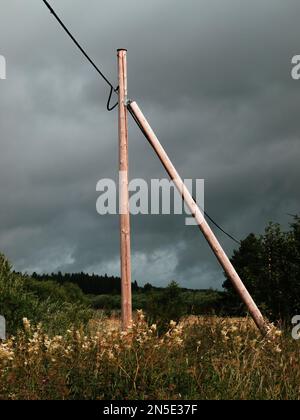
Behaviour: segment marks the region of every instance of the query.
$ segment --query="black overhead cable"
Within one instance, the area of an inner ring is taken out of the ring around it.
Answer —
[[[240,241],[233,236],[231,235],[227,232],[215,221],[209,215],[205,210],[204,212],[205,216],[222,232],[229,238],[233,241],[239,245],[241,245],[241,241]]]
[[[113,92],[117,93],[118,91],[118,86],[116,89],[113,85],[103,73],[79,43],[76,39],[71,33],[59,17],[51,6],[46,0],[42,0],[46,6],[50,11],[61,26],[71,39],[81,52],[94,68],[97,72],[107,84],[110,88],[110,92],[109,97],[107,103],[107,110],[110,111],[114,110],[118,104],[117,102],[114,106],[112,106],[110,104]]]
[[[288,213],[287,214],[287,215],[293,218],[298,218],[298,216],[294,214],[295,215]]]
[[[207,212],[202,209],[201,209],[205,216],[207,218],[223,233],[229,238],[233,241],[239,245],[241,245],[241,241],[240,241],[230,234],[223,229]],[[135,116],[131,109],[130,104],[128,107],[129,112],[140,129],[148,141],[148,136],[147,134],[140,123]],[[197,203],[194,197],[193,198],[196,204]]]

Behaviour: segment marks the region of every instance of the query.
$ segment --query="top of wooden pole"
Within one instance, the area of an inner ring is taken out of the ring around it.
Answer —
[[[123,52],[121,51],[127,52],[128,50],[124,48],[121,48],[116,51],[118,52]]]

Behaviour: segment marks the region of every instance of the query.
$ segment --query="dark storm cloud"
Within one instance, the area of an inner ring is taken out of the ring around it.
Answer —
[[[229,231],[241,238],[253,231],[260,233],[269,220],[280,221],[286,226],[289,220],[286,214],[299,212],[299,96],[300,84],[290,78],[292,56],[300,53],[299,48],[300,31],[298,21],[300,6],[298,1],[253,1],[223,0],[175,2],[170,0],[145,2],[138,1],[54,0],[50,2],[115,84],[117,79],[115,51],[120,47],[129,48],[129,95],[137,99],[182,176],[186,178],[206,178],[206,209]],[[106,113],[105,106],[108,89],[79,54],[40,1],[11,1],[2,6],[0,20],[0,51],[7,59],[7,81],[0,81],[0,181],[1,195],[0,218],[0,247],[13,261],[17,269],[32,271],[81,270],[119,274],[118,217],[99,217],[95,210],[97,181],[101,178],[116,178],[118,166],[116,113]],[[165,284],[173,278],[190,287],[219,287],[223,280],[222,271],[196,227],[185,227],[183,217],[133,217],[133,277],[142,282]],[[134,125],[130,123],[130,153],[131,177],[165,177],[160,164]],[[229,254],[235,245],[216,231]]]

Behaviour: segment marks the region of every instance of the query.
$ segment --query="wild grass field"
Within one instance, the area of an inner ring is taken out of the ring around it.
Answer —
[[[0,344],[0,399],[18,400],[63,399],[89,399],[98,400],[135,399],[140,400],[159,399],[182,400],[186,399],[201,400],[239,399],[298,400],[300,396],[300,360],[299,343],[286,334],[274,328],[268,337],[262,339],[251,319],[224,319],[216,317],[191,317],[178,324],[171,322],[168,331],[161,335],[157,333],[156,325],[149,326],[145,321],[143,312],[138,312],[133,328],[126,333],[120,331],[118,319],[105,318],[92,320],[86,328],[70,328],[62,335],[48,335],[44,330],[42,325],[32,326],[29,320],[23,319],[23,329],[15,336]]]
[[[145,311],[135,311],[134,324],[128,332],[121,332],[120,319],[112,314],[116,308],[120,309],[120,293],[105,295],[94,291],[92,296],[85,288],[100,287],[103,280],[109,286],[111,280],[85,275],[59,275],[42,278],[14,272],[6,258],[0,254],[0,314],[6,316],[8,339],[0,343],[0,400],[72,400],[77,399],[108,400],[300,400],[300,341],[292,338],[291,318],[300,312],[299,254],[300,250],[300,218],[296,217],[290,232],[282,232],[278,225],[270,225],[264,237],[248,236],[232,259],[264,314],[277,325],[287,325],[279,329],[274,326],[266,337],[262,337],[251,319],[244,317],[245,311],[227,279],[224,286],[227,292],[182,290],[174,281],[163,290],[136,290],[133,301],[134,307]],[[212,312],[220,316],[211,316]]]

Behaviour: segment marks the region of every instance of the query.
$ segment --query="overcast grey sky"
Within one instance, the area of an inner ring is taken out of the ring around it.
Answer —
[[[167,0],[138,1],[96,0],[48,0],[107,75],[116,83],[116,48],[128,47],[129,96],[137,99],[183,178],[204,178],[206,182],[206,210],[233,235],[242,239],[252,232],[261,233],[270,220],[282,223],[286,227],[289,221],[288,213],[299,213],[300,103],[300,82],[291,79],[291,58],[300,52],[300,2],[296,0],[253,0],[249,2],[238,0],[187,0],[183,2]],[[68,39],[40,0],[10,0],[1,2],[0,27],[0,53],[7,59],[7,81],[0,80],[0,188],[1,194],[0,217],[0,250],[10,258],[16,269],[29,271],[84,271],[119,275],[119,248],[118,217],[100,217],[96,212],[96,184],[100,178],[117,178],[118,164],[117,112],[107,113],[105,106],[108,92],[105,85]],[[223,272],[196,227],[185,227],[183,217],[141,216],[132,218],[133,277],[141,284],[149,281],[156,285],[165,285],[173,278],[186,287],[220,287],[223,281]],[[165,177],[161,165],[135,126],[130,123],[130,177],[137,178]],[[227,252],[231,254],[235,244],[216,231]]]

